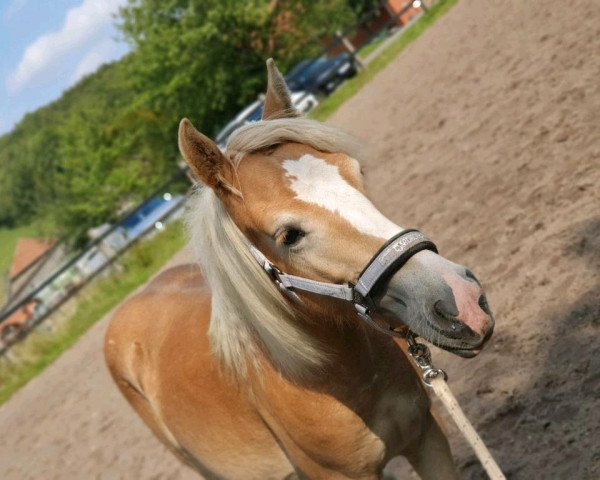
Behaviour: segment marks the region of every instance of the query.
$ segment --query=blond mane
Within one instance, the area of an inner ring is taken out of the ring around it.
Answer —
[[[243,378],[250,368],[260,368],[261,352],[266,353],[280,371],[295,378],[304,376],[318,369],[326,359],[325,348],[301,329],[297,315],[270,278],[259,266],[247,247],[248,242],[212,189],[199,186],[191,197],[186,218],[189,235],[206,279],[212,291],[212,311],[208,335],[214,353],[228,371]],[[256,122],[243,127],[234,133],[227,146],[227,151],[235,154],[228,157],[236,167],[246,154],[284,142],[300,142],[322,151],[343,152],[356,158],[361,157],[362,149],[352,137],[332,127],[304,118],[288,118]]]
[[[276,145],[288,142],[294,142],[304,144],[325,152],[337,152],[344,153],[358,160],[364,159],[367,154],[365,147],[352,136],[334,127],[303,117],[282,118],[250,123],[233,132],[227,144],[226,151],[234,154],[232,160],[236,167],[246,154]]]

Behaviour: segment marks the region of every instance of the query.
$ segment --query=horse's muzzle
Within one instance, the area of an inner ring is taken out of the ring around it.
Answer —
[[[473,274],[462,266],[453,263],[430,251],[424,251],[418,253],[398,272],[391,279],[379,296],[379,309],[387,315],[398,318],[415,333],[433,344],[465,358],[470,358],[477,355],[492,335],[494,324],[494,320],[483,289]]]

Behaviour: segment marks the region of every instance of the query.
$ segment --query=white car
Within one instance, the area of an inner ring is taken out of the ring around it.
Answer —
[[[317,106],[319,102],[315,96],[311,93],[303,91],[298,91],[296,92],[291,92],[291,98],[293,106],[300,112],[305,113]]]
[[[238,128],[248,123],[260,120],[262,116],[264,100],[264,95],[260,95],[257,100],[249,105],[243,110],[218,133],[216,138],[216,142],[221,149],[225,148],[228,139],[233,132]],[[307,112],[319,104],[318,100],[313,94],[303,91],[291,92],[292,105],[299,111],[303,113]]]

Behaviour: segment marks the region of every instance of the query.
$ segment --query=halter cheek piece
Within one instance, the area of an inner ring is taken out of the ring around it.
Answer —
[[[414,255],[423,250],[430,250],[437,253],[437,247],[424,235],[415,229],[407,229],[390,238],[371,259],[360,274],[356,284],[336,284],[317,281],[284,273],[274,265],[254,245],[248,244],[250,252],[259,264],[270,276],[283,292],[295,300],[302,302],[294,290],[299,290],[352,302],[359,316],[370,325],[383,333],[394,336],[402,337],[402,334],[386,323],[372,318],[371,314],[376,308],[376,303],[372,296],[377,287],[387,280],[394,274]]]

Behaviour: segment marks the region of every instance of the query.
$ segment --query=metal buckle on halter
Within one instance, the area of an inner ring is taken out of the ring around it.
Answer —
[[[288,290],[281,281],[280,276],[282,273],[277,267],[267,260],[264,263],[263,268],[272,279],[277,286],[283,291],[287,291]]]
[[[280,284],[279,275],[282,273],[277,267],[267,260],[265,260],[263,267],[263,268],[271,277],[274,281]]]
[[[370,316],[371,308],[365,304],[369,303],[369,299],[366,298],[357,291],[354,284],[349,282],[349,286],[352,288],[352,292],[353,296],[352,302],[356,310],[358,315],[364,320],[372,324],[372,320]]]
[[[263,268],[272,279],[278,288],[289,297],[293,300],[300,303],[304,303],[300,297],[293,291],[291,287],[288,287],[282,282],[280,276],[284,274],[277,267],[267,260],[264,264]]]
[[[369,308],[363,305],[358,303],[355,303],[353,304],[356,310],[358,315],[364,320],[369,320],[370,318],[369,312],[370,314]]]

